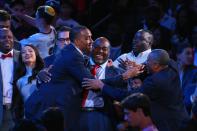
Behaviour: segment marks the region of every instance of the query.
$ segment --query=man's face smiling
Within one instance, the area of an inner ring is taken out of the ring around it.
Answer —
[[[88,55],[88,53],[89,55],[92,50],[92,44],[93,40],[92,39],[92,35],[89,29],[85,29],[81,31],[78,39],[78,42],[80,42],[81,49],[84,53]]]
[[[98,39],[93,43],[93,47],[92,56],[95,63],[100,65],[104,63],[108,60],[110,50],[110,46],[109,42],[104,40]]]

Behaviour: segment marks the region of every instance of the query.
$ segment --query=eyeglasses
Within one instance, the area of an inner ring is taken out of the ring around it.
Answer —
[[[58,38],[57,40],[61,42],[66,42],[67,40],[67,42],[71,40],[68,38]]]

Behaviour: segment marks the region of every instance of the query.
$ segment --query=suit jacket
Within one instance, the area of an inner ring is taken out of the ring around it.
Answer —
[[[1,126],[3,115],[3,90],[2,86],[3,88],[3,83],[2,79],[3,75],[2,77],[1,66],[0,68],[0,124]],[[17,77],[17,70],[20,65],[19,62],[19,56],[20,52],[16,50],[13,50],[13,54],[14,68],[13,75],[14,75],[13,77],[14,81]],[[15,111],[17,105],[16,102],[17,104],[17,99],[21,99],[19,98],[20,96],[16,86],[13,86],[13,91],[12,100],[12,104],[11,106],[12,112],[15,112],[14,115],[15,113],[14,117],[16,116]]]
[[[73,44],[70,44],[61,50],[53,64],[54,65],[52,69],[51,70],[52,78],[51,76],[51,81],[48,83],[43,83],[37,92],[34,92],[25,103],[25,114],[26,118],[33,119],[39,119],[41,116],[43,111],[49,107],[54,106],[60,107],[63,110],[67,127],[67,129],[72,130],[74,126],[76,129],[76,122],[80,111],[81,95],[82,89],[81,84],[83,80],[83,78],[94,78],[89,70],[85,65],[85,63],[84,56],[75,48]]]
[[[189,84],[196,84],[197,82],[197,67],[193,66],[189,66],[185,68],[183,72],[182,85],[183,90],[185,90],[186,86]]]
[[[48,67],[53,64],[54,60],[55,60],[56,56],[57,55],[53,54],[49,56],[45,58],[44,57],[44,61],[45,67]]]
[[[118,121],[117,110],[115,109],[114,100],[109,97],[110,96],[104,95],[103,94],[104,102],[104,111],[108,116],[111,122],[112,126],[112,128],[115,128],[118,123]],[[123,70],[120,70],[120,69],[113,66],[107,66],[105,72],[105,79],[109,79],[115,76],[119,75],[123,73]],[[123,87],[122,85],[121,88],[122,88],[126,87],[126,83]],[[115,86],[117,87],[113,87],[116,88],[120,88],[120,86]]]
[[[189,66],[185,68],[183,72],[182,84],[182,88],[184,97],[184,104],[185,104],[187,109],[189,113],[191,112],[192,102],[191,104],[190,96],[194,93],[195,89],[197,86],[197,68],[194,66]]]
[[[152,111],[151,109],[152,114],[152,118],[156,125],[160,131],[176,131],[177,129],[180,125],[185,119],[189,119],[183,103],[182,91],[180,85],[180,81],[177,67],[174,63],[170,63],[170,65],[166,68],[156,73],[149,76],[145,79],[143,84],[139,89],[135,90],[127,91],[119,89],[114,89],[106,84],[103,88],[102,92],[106,95],[108,95],[115,99],[121,100],[127,96],[133,93],[140,92],[145,94],[148,95],[151,101]],[[123,77],[119,76],[115,78],[116,82],[121,81],[122,78]]]

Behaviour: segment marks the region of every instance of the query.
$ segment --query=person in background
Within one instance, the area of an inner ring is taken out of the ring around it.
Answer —
[[[62,28],[61,26],[57,32],[56,40],[55,45],[53,48],[53,54],[49,56],[44,59],[45,67],[47,67],[52,64],[56,57],[59,52],[60,54],[61,49],[63,49],[66,45],[70,44],[70,40],[69,33],[71,30],[71,28],[70,27],[62,26]]]
[[[39,31],[38,30],[37,28],[29,24],[23,20],[18,18],[19,17],[12,16],[11,21],[11,29],[13,32],[13,33],[17,40],[20,40],[28,37],[33,34],[34,34]],[[10,5],[6,4],[5,9],[9,11],[12,15],[13,12],[25,13],[24,10],[25,10],[25,6],[26,6],[23,1],[19,0],[19,1],[17,0],[12,2],[11,1]]]
[[[181,82],[182,89],[184,97],[184,102],[189,113],[191,112],[192,102],[190,97],[194,92],[196,87],[197,81],[197,68],[194,66],[193,61],[193,50],[192,46],[188,43],[181,43],[177,46],[177,50],[176,52],[178,67],[179,71],[179,75]]]
[[[131,52],[124,54],[123,54],[116,59],[113,63],[114,66],[120,68],[124,67],[123,63],[121,62],[124,61],[129,61],[127,60],[134,62],[138,64],[142,64],[142,63],[146,62],[148,56],[151,51],[151,45],[152,45],[154,40],[153,35],[150,31],[142,29],[140,30],[138,30],[135,35],[133,39],[133,43],[132,44],[133,50]]]
[[[37,27],[39,29],[39,33],[34,34],[29,37],[25,39],[20,40],[20,42],[21,46],[25,46],[27,44],[31,44],[35,46],[38,50],[42,58],[49,56],[49,49],[54,46],[55,42],[55,38],[56,32],[54,28],[51,24],[52,24],[55,17],[55,12],[53,8],[49,6],[39,6],[36,12],[36,18],[33,18],[27,15],[21,14],[23,13],[16,12],[12,13],[18,18],[20,18],[24,20],[32,25]]]
[[[197,129],[197,101],[194,101],[193,105],[192,106],[191,112],[191,116],[190,120],[185,123],[181,128],[180,131],[196,131]]]
[[[158,131],[157,127],[156,127],[151,118],[151,102],[149,98],[145,95],[141,93],[135,93],[125,98],[121,103],[122,106],[124,110],[124,118],[128,123],[129,125],[133,127],[137,127],[140,128],[141,131]]]
[[[73,13],[74,11],[73,7],[71,3],[67,1],[62,1],[61,6],[59,7],[60,9],[59,16],[56,21],[55,26],[56,27],[67,26],[71,28],[79,26],[79,23],[72,18]]]
[[[36,81],[36,76],[39,71],[44,67],[44,63],[40,55],[39,54],[38,50],[32,45],[26,45],[22,48],[21,53],[19,59],[23,66],[24,67],[20,66],[22,67],[17,71],[20,73],[20,77],[18,79],[16,84],[18,89],[20,92],[23,98],[23,102],[25,103],[26,101],[33,92],[37,90]]]
[[[17,78],[18,74],[17,70],[20,66],[19,57],[20,52],[14,49],[13,48],[14,44],[14,40],[12,32],[7,28],[0,28],[0,130],[5,131],[3,130],[8,130],[13,127],[14,121],[20,120],[20,114],[18,110],[18,103],[21,97],[20,98],[20,93],[18,92],[17,87],[13,85],[14,80]]]
[[[53,54],[45,58],[44,61],[45,68],[41,70],[38,74],[37,78],[39,82],[37,83],[46,82],[50,81],[51,77],[50,78],[51,74],[49,72],[50,69],[52,68],[54,60],[55,60],[56,56],[60,53],[61,49],[63,49],[66,45],[70,44],[70,40],[69,33],[71,30],[71,28],[64,26],[62,26],[57,32],[56,42],[55,45],[52,50],[53,50]]]
[[[56,107],[51,107],[47,109],[43,112],[43,113],[41,117],[41,123],[47,130],[48,131],[64,131],[64,127],[66,126],[66,123],[64,123],[64,117],[63,112],[60,108]]]
[[[4,10],[0,10],[0,28],[7,28],[11,29],[11,16],[8,12]],[[13,48],[17,50],[20,50],[21,48],[21,46],[19,42],[17,42],[19,41],[14,38],[14,47]]]

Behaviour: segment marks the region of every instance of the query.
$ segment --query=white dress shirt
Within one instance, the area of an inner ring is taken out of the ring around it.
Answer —
[[[2,77],[3,89],[3,105],[7,104],[11,104],[12,102],[13,87],[12,83],[13,84],[14,67],[14,64],[13,57],[12,57],[10,58],[0,59],[1,72],[2,74],[1,73]],[[10,51],[12,55],[13,56],[13,50]],[[4,53],[0,52],[0,56],[2,56],[2,54]]]
[[[104,101],[101,95],[101,92],[97,92],[90,90],[89,89],[88,94],[87,99],[86,99],[84,107],[104,107]],[[100,67],[96,69],[96,79],[105,79],[105,71],[108,61],[107,61],[101,65],[100,66]],[[92,59],[90,59],[90,63],[93,67],[95,64]]]
[[[108,61],[107,61],[101,65],[100,64],[96,71],[96,79],[105,79],[105,71]],[[95,64],[91,58],[90,61],[90,65],[93,65],[91,66],[95,65]]]

